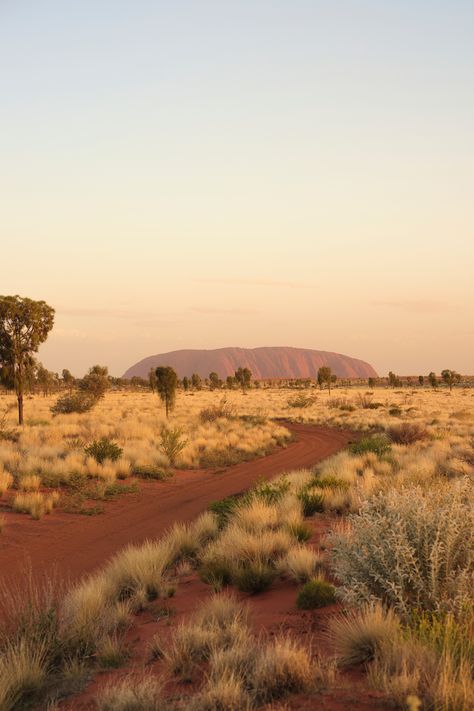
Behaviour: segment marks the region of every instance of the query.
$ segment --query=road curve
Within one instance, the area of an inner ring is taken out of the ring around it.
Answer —
[[[265,457],[217,471],[178,471],[172,479],[164,482],[142,484],[139,493],[126,495],[108,504],[104,514],[93,517],[59,513],[35,522],[21,514],[5,513],[6,524],[0,536],[0,576],[5,580],[20,581],[25,571],[25,567],[29,562],[34,578],[55,571],[62,579],[73,580],[102,566],[107,559],[129,543],[140,543],[147,539],[158,537],[176,521],[186,522],[193,519],[208,507],[211,502],[246,490],[258,480],[268,479],[284,472],[312,466],[343,448],[355,436],[351,432],[304,424],[284,422],[295,438],[288,445]]]

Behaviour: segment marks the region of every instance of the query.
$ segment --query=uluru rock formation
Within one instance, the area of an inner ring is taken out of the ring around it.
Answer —
[[[197,373],[204,379],[213,371],[218,373],[219,377],[224,378],[234,373],[239,366],[248,367],[251,371],[254,379],[273,378],[281,378],[285,379],[315,377],[320,366],[330,366],[333,373],[342,378],[360,378],[377,377],[377,373],[371,365],[361,360],[337,353],[292,347],[261,347],[252,349],[232,347],[209,350],[179,350],[147,357],[129,368],[122,377],[129,378],[134,376],[147,377],[151,368],[159,366],[172,366],[180,377]]]

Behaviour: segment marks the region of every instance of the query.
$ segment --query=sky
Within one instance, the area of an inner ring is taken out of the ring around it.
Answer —
[[[0,292],[45,300],[56,309],[55,327],[38,355],[47,368],[81,375],[94,363],[104,364],[117,376],[143,357],[182,348],[293,346],[335,351],[369,361],[379,373],[419,374],[448,367],[474,374],[474,4],[470,1],[406,0],[80,0],[0,0]]]

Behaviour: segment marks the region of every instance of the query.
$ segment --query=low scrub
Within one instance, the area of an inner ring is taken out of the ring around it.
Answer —
[[[55,416],[61,414],[84,413],[90,411],[98,402],[98,398],[89,393],[81,392],[79,393],[67,394],[60,397],[57,401],[51,408],[51,413]]]

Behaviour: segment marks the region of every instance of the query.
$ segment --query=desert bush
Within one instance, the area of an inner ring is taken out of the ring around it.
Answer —
[[[96,699],[97,707],[99,711],[165,711],[169,707],[162,695],[163,682],[155,676],[148,675],[140,678],[133,676],[129,676],[119,682],[115,681],[111,682],[99,695]]]
[[[332,535],[334,572],[342,585],[341,594],[348,602],[361,602],[376,599],[393,606],[402,615],[407,617],[413,609],[456,609],[470,599],[474,572],[474,510],[471,484],[467,481],[460,481],[446,489],[425,491],[417,488],[378,494],[365,501],[359,513],[350,517],[350,528]]]
[[[390,452],[391,446],[390,442],[385,435],[374,435],[369,437],[364,437],[357,442],[350,445],[349,450],[353,455],[362,455],[371,452],[375,453],[378,457],[382,457]]]
[[[331,636],[333,640],[338,661],[341,666],[348,666],[371,661],[382,644],[395,639],[399,636],[401,629],[400,622],[392,611],[383,608],[379,603],[363,605],[361,609],[343,614],[331,619],[329,626]]]
[[[183,431],[178,427],[174,428],[170,428],[166,426],[163,426],[160,436],[160,449],[168,458],[172,467],[175,464],[176,460],[179,455],[187,445],[187,440],[182,439]]]
[[[409,445],[421,440],[428,438],[428,433],[426,429],[417,423],[405,422],[395,426],[389,427],[386,431],[388,436],[393,443],[404,445]]]
[[[300,609],[312,609],[326,606],[335,602],[335,587],[323,578],[317,577],[308,581],[300,590],[297,597],[297,607]]]
[[[119,445],[108,438],[105,437],[94,441],[84,449],[85,454],[94,458],[97,463],[102,464],[107,460],[115,462],[122,456],[123,450]]]
[[[398,417],[402,415],[402,410],[400,407],[396,406],[395,407],[391,407],[389,410],[389,415],[393,416]]]
[[[53,416],[61,414],[82,413],[88,412],[97,404],[98,400],[93,394],[80,392],[78,393],[66,394],[60,397],[50,409]]]

